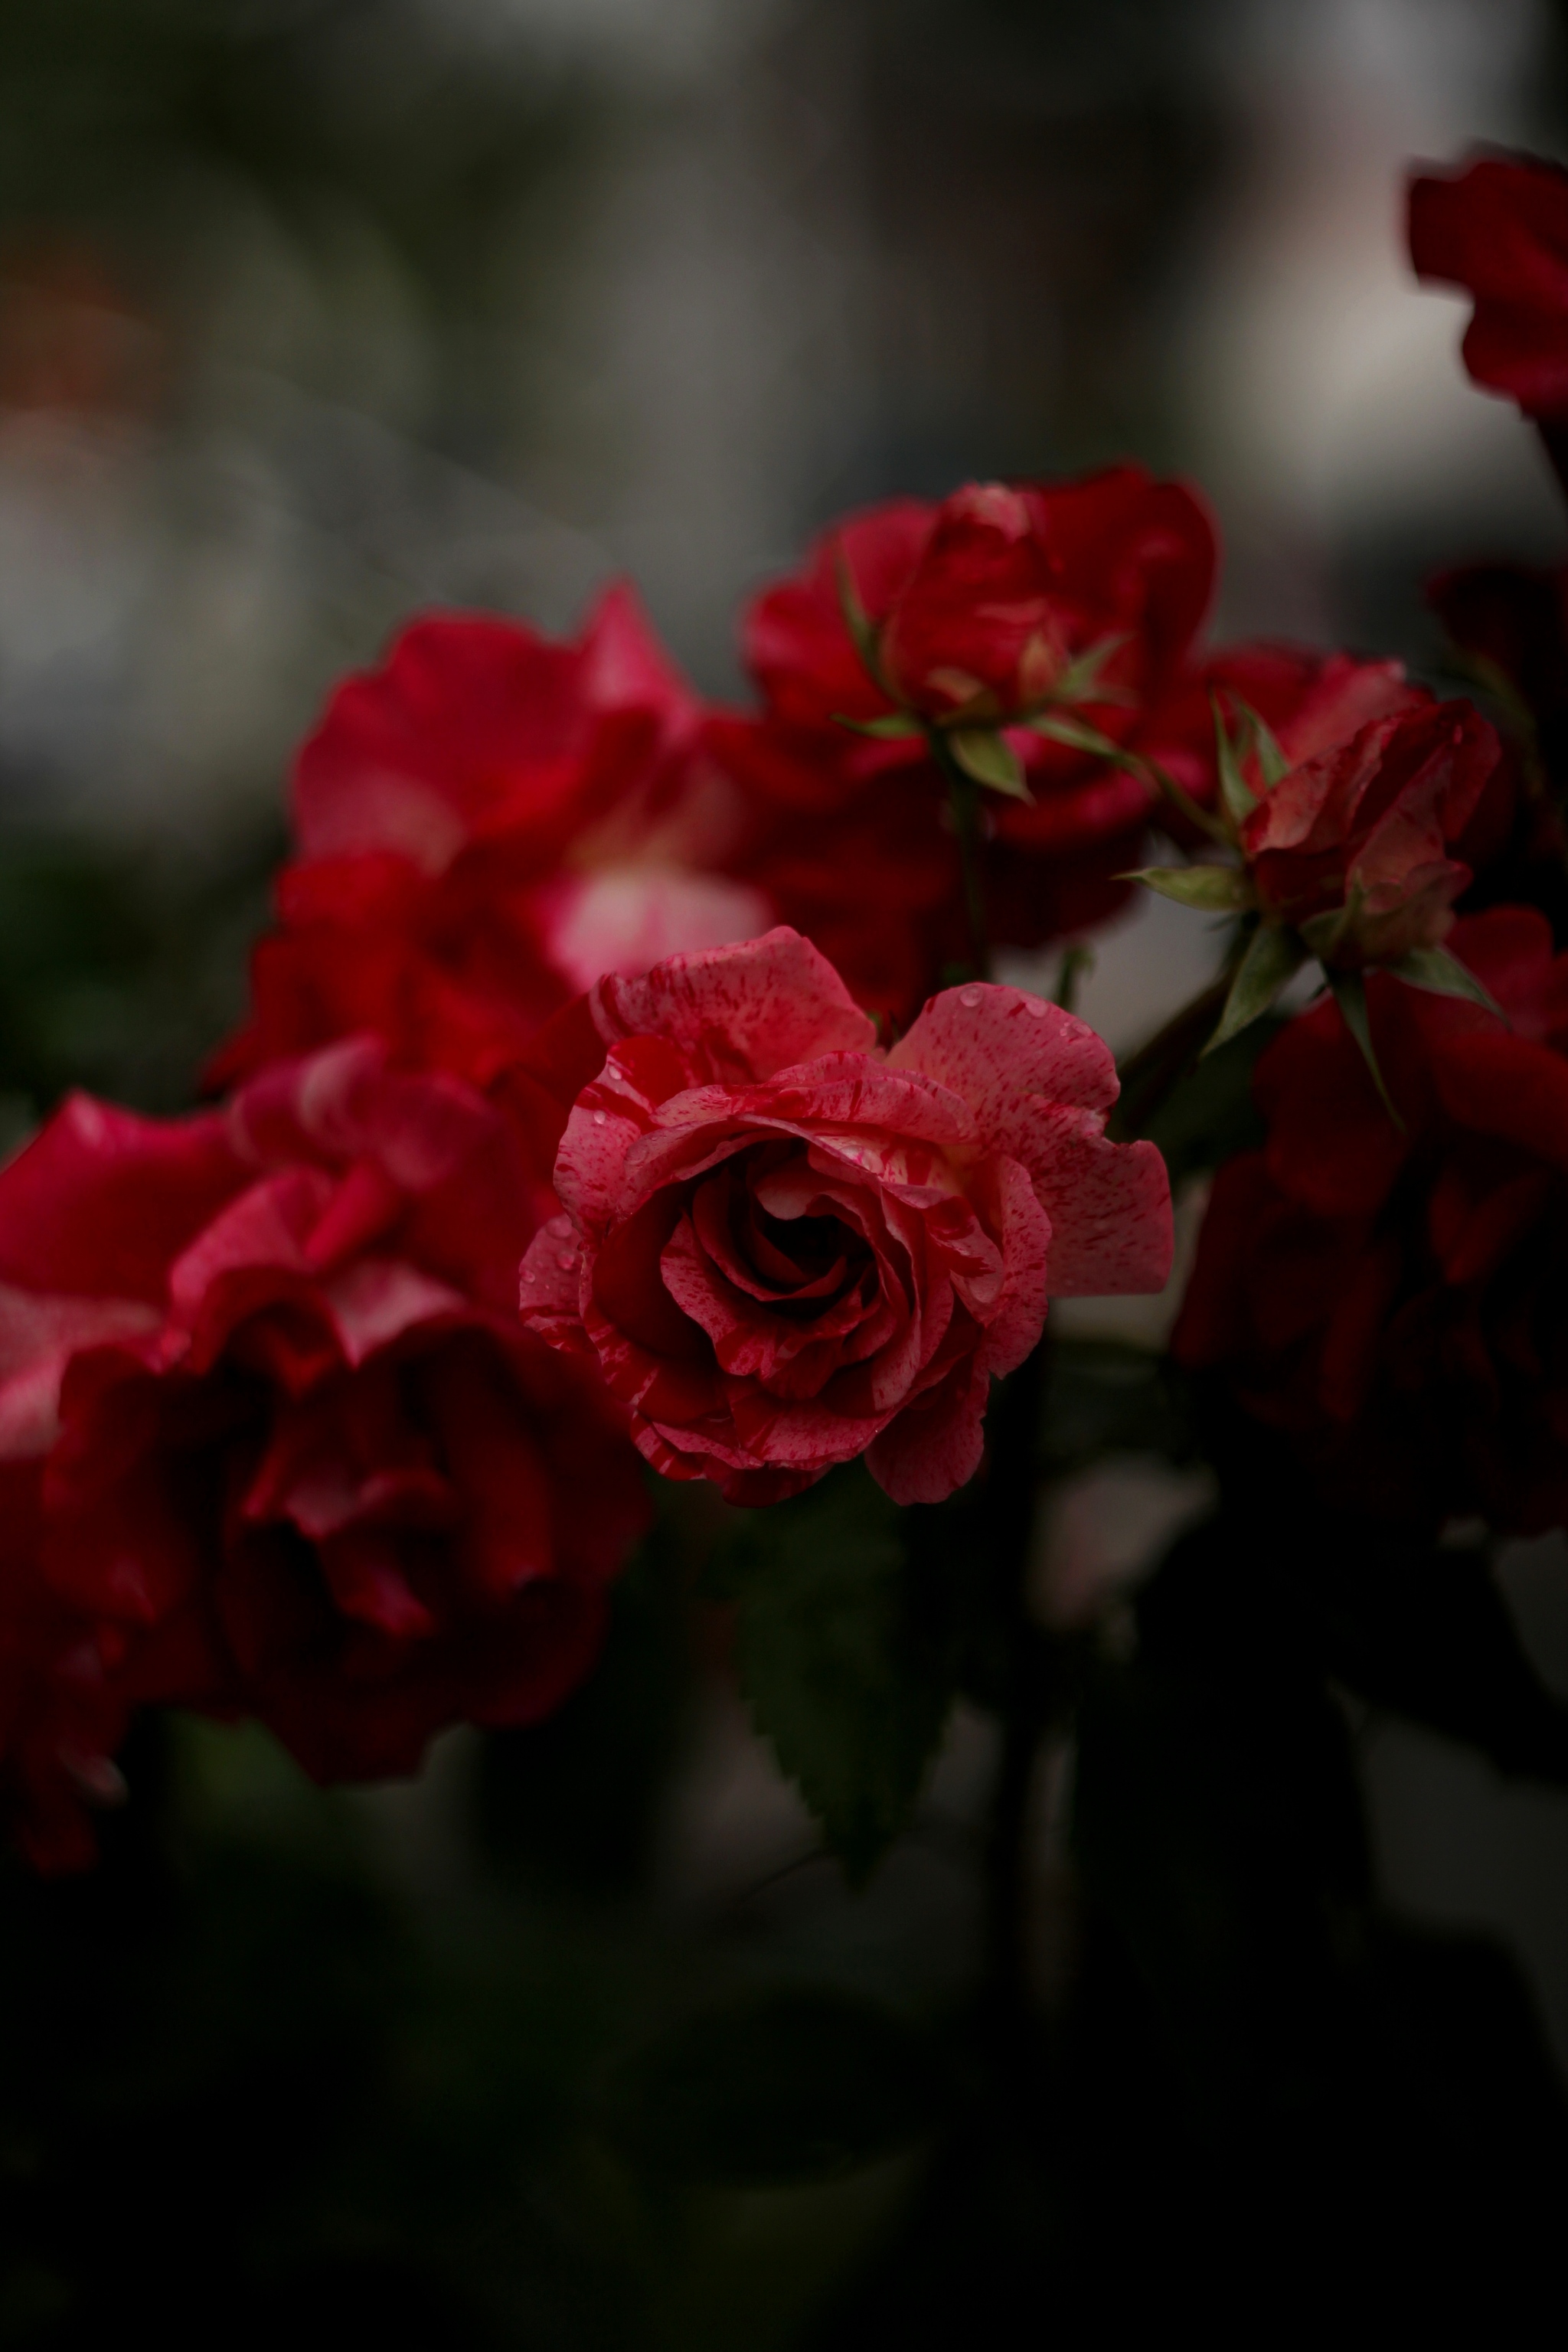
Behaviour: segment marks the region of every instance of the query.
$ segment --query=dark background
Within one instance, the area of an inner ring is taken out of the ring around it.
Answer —
[[[236,1009],[281,832],[285,765],[330,682],[431,604],[488,604],[563,628],[621,571],[702,688],[733,693],[736,603],[845,505],[981,475],[1068,471],[1130,454],[1203,484],[1228,548],[1220,625],[1436,660],[1419,587],[1426,569],[1479,554],[1560,555],[1562,520],[1531,435],[1458,368],[1461,304],[1413,288],[1399,236],[1402,164],[1487,138],[1563,152],[1564,42],[1553,11],[1525,0],[8,0],[0,14],[0,1128],[16,1141],[70,1083],[173,1109]],[[0,2342],[55,2347],[151,2320],[165,2336],[373,2333],[384,2343],[811,2342],[910,2210],[951,2084],[920,2036],[954,2009],[973,1966],[977,1821],[992,1759],[984,1720],[962,1715],[917,1833],[851,1898],[712,1663],[723,1631],[679,1586],[690,1530],[655,1544],[628,1581],[605,1670],[546,1734],[508,1744],[452,1738],[415,1788],[321,1797],[256,1734],[181,1723],[146,1735],[102,1874],[75,1888],[0,1885]],[[1404,1918],[1496,1932],[1525,1968],[1521,2002],[1568,2059],[1568,1810],[1426,1733],[1355,1715],[1383,1892]],[[1108,1604],[1197,1493],[1141,1455],[1111,1458],[1062,1502],[1048,1575]],[[1122,1045],[1190,983],[1157,911],[1105,947],[1084,1008]],[[1073,1916],[1060,1755],[1040,1792],[1038,1995],[1047,2012],[1068,1972]],[[1503,1580],[1542,1667],[1568,1676],[1563,1560],[1553,1544],[1510,1553]],[[1077,2210],[1052,2175],[1016,2225],[1046,2262]],[[721,2028],[688,2026],[702,1997],[731,2002]]]

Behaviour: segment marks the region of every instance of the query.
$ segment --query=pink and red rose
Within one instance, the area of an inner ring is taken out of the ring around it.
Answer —
[[[939,994],[889,1052],[826,961],[796,933],[780,929],[756,943],[674,959],[639,980],[604,979],[574,1030],[582,1061],[574,1097],[567,1055],[557,1056],[554,1088],[569,1104],[554,1171],[563,1213],[534,1238],[522,1265],[524,1317],[561,1348],[587,1352],[631,1414],[636,1444],[667,1476],[712,1479],[732,1500],[761,1504],[801,1490],[835,1464],[860,1456],[898,1502],[940,1501],[978,1467],[989,1381],[1018,1365],[1039,1339],[1048,1297],[1157,1290],[1170,1268],[1170,1198],[1163,1163],[1152,1144],[1113,1145],[1102,1130],[1118,1086],[1108,1049],[1079,1020],[1016,989],[976,984]]]
[[[1475,1003],[1413,990],[1380,974],[1368,981],[1367,1000],[1377,1059],[1403,1125],[1392,1120],[1333,1003],[1327,999],[1288,1026],[1259,1059],[1254,1090],[1268,1141],[1221,1169],[1205,1219],[1194,1273],[1173,1342],[1179,1361],[1220,1377],[1252,1414],[1290,1436],[1334,1503],[1391,1517],[1429,1522],[1479,1514],[1500,1529],[1534,1532],[1568,1522],[1568,957],[1554,956],[1546,921],[1531,909],[1499,908],[1458,925],[1451,948],[1506,1010],[1510,1028]]]
[[[437,615],[406,627],[381,667],[347,680],[299,756],[292,792],[296,856],[277,885],[278,925],[253,959],[253,1017],[214,1064],[214,1079],[225,1081],[351,1033],[374,1029],[406,1060],[489,1084],[550,1013],[605,969],[636,970],[670,950],[753,934],[772,919],[757,891],[721,870],[738,823],[731,788],[699,754],[700,707],[656,646],[628,591],[616,588],[603,599],[576,643],[556,644],[523,624],[488,616]]]
[[[363,1037],[265,1072],[219,1113],[156,1123],[76,1097],[0,1176],[0,1456],[8,1497],[6,1605],[0,1629],[0,1723],[10,1779],[44,1858],[72,1862],[70,1790],[92,1784],[133,1706],[165,1702],[258,1716],[322,1780],[413,1770],[429,1737],[449,1723],[531,1721],[556,1705],[594,1660],[612,1580],[647,1515],[640,1474],[621,1412],[595,1377],[519,1327],[515,1266],[532,1225],[515,1134],[494,1109],[459,1080],[395,1071],[381,1042]]]
[[[1528,156],[1481,155],[1451,173],[1424,173],[1412,178],[1408,200],[1408,236],[1412,263],[1421,279],[1463,287],[1476,304],[1462,346],[1466,367],[1477,383],[1513,398],[1525,415],[1548,423],[1568,417],[1568,173],[1561,166]]]

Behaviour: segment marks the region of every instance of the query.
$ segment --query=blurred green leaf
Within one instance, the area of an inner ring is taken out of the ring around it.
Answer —
[[[757,1729],[768,1738],[853,1881],[863,1881],[907,1822],[940,1740],[960,1673],[964,1596],[959,1570],[938,1544],[911,1546],[903,1516],[858,1465],[836,1472],[800,1498],[747,1517],[710,1573],[710,1587],[737,1603],[736,1660],[741,1682]]]

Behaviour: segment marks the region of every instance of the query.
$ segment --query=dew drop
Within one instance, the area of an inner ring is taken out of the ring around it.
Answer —
[[[1047,1002],[1041,998],[1032,997],[1027,1000],[1027,1008],[1030,1014],[1037,1018],[1045,1018],[1048,1009]]]
[[[546,1229],[552,1236],[564,1236],[571,1231],[570,1219],[563,1213],[559,1213],[549,1220]]]
[[[576,1263],[574,1253],[567,1252],[561,1252],[558,1257],[558,1264],[563,1270],[570,1270]]]
[[[981,1000],[981,990],[976,986],[968,986],[960,991],[960,1003],[967,1008],[973,1008],[978,1005]]]
[[[595,1109],[593,1115],[593,1121],[595,1126],[601,1127],[606,1124],[606,1112],[601,1108]]]
[[[522,1281],[531,1285],[538,1280],[536,1270],[525,1265],[522,1270]]]

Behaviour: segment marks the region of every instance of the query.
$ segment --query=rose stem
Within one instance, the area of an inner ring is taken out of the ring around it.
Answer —
[[[1226,1003],[1236,971],[1232,960],[1215,982],[1186,1004],[1145,1044],[1119,1066],[1121,1092],[1107,1129],[1117,1140],[1131,1140],[1143,1133],[1173,1088],[1194,1066]]]
[[[981,861],[979,787],[958,765],[939,730],[930,729],[927,737],[931,756],[946,783],[961,864],[964,911],[973,970],[977,979],[990,979],[991,965]]]
[[[985,1979],[984,1995],[985,2021],[1005,2059],[1016,2058],[1030,2012],[1028,1929],[1029,1851],[1035,1773],[1041,1740],[1058,1706],[1059,1676],[1054,1645],[1032,1621],[1028,1607],[1026,1583],[1038,1484],[1037,1471],[1038,1432],[1048,1342],[1043,1339],[1028,1359],[997,1391],[987,1420],[991,1462],[987,1496],[987,1531],[1006,1661],[1002,1705],[1002,1747],[987,1836]]]

